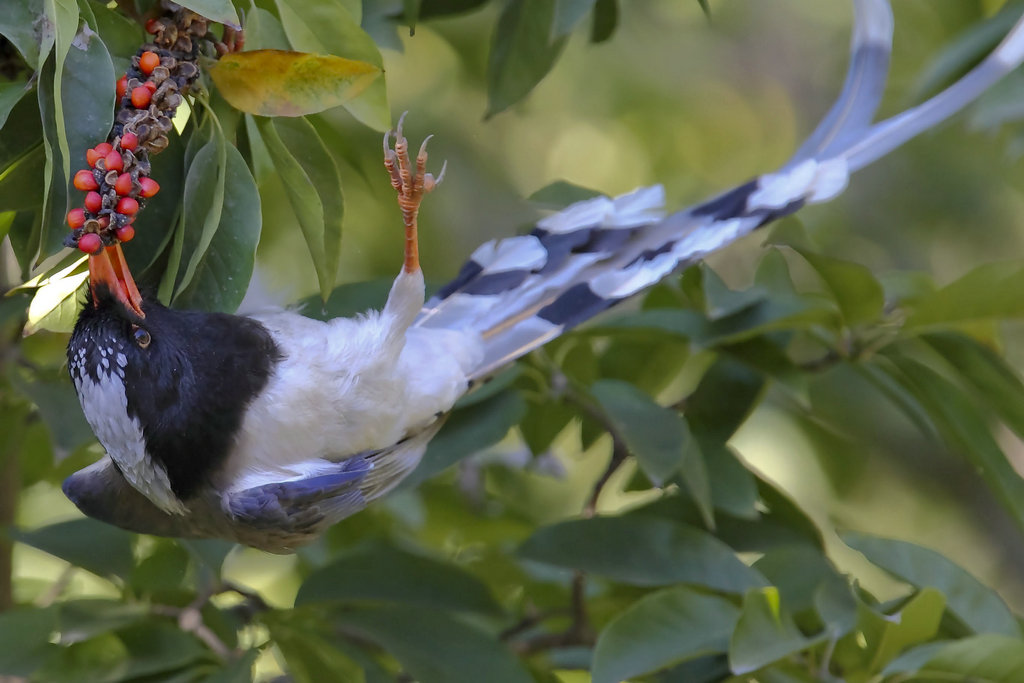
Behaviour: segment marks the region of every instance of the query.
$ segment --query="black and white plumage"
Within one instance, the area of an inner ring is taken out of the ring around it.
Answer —
[[[387,492],[412,471],[456,400],[476,383],[523,354],[765,224],[809,204],[829,200],[845,190],[850,174],[959,110],[1024,59],[1024,22],[1018,24],[986,60],[942,94],[889,120],[871,124],[886,80],[892,34],[892,16],[887,0],[856,0],[850,71],[837,103],[792,159],[779,172],[763,175],[698,206],[664,217],[662,188],[652,186],[615,199],[602,197],[582,202],[541,220],[531,234],[490,242],[477,249],[456,278],[425,304],[422,272],[408,265],[396,279],[383,311],[320,323],[286,310],[247,317],[168,310],[150,299],[126,298],[119,286],[131,279],[122,263],[97,263],[93,294],[77,324],[67,351],[70,368],[85,414],[109,456],[68,478],[63,490],[87,514],[134,531],[171,536],[228,538],[273,552],[288,552]],[[96,287],[97,278],[113,284]]]

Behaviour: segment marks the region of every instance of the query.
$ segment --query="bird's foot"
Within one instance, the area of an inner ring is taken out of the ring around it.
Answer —
[[[437,177],[425,171],[427,159],[426,145],[432,136],[428,136],[420,146],[414,165],[409,155],[407,139],[403,135],[402,129],[406,112],[400,117],[396,129],[386,132],[383,140],[384,156],[384,164],[389,173],[392,185],[398,195],[398,203],[402,211],[405,228],[405,248],[404,271],[411,273],[419,269],[417,215],[423,195],[432,191],[443,179],[446,167],[446,161]],[[394,148],[391,148],[390,139],[393,134],[395,139]]]

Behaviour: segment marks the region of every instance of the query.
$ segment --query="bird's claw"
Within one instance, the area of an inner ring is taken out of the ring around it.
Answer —
[[[432,191],[443,180],[446,168],[446,161],[437,177],[426,171],[427,155],[427,144],[433,136],[429,134],[423,141],[415,158],[415,166],[409,155],[408,141],[403,134],[404,121],[408,111],[400,116],[395,129],[385,132],[383,140],[384,164],[389,174],[391,183],[397,194],[398,203],[402,211],[406,232],[405,269],[408,273],[419,269],[418,254],[417,217],[419,208],[423,195]],[[391,136],[394,136],[394,148],[391,147]]]

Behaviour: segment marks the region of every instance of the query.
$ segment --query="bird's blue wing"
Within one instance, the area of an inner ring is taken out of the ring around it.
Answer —
[[[301,479],[271,483],[222,495],[222,505],[236,523],[248,526],[253,532],[270,531],[301,534],[313,533],[363,509],[367,503],[362,490],[362,483],[374,466],[366,456],[356,456],[337,464],[337,471]]]

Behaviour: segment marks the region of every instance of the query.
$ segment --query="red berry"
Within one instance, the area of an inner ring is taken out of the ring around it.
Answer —
[[[96,190],[99,186],[91,170],[81,170],[75,173],[73,180],[73,184],[76,189],[83,191]]]
[[[115,210],[119,213],[129,216],[135,215],[139,209],[139,204],[133,197],[122,197],[118,202]]]
[[[109,226],[110,220],[110,215],[104,215],[97,219],[99,224],[101,228],[105,229]]]
[[[141,176],[139,179],[140,191],[139,193],[141,197],[148,198],[155,196],[159,192],[160,186],[156,181],[149,177]]]
[[[131,176],[127,173],[123,173],[117,177],[114,187],[117,194],[123,196],[131,194],[133,187]]]
[[[134,133],[126,132],[121,136],[120,143],[122,149],[132,151],[136,149],[138,144],[138,138]]]
[[[85,233],[79,239],[78,244],[78,248],[82,251],[89,254],[96,254],[102,247],[102,240],[98,234],[94,233]]]
[[[117,99],[120,100],[123,98],[127,90],[127,75],[122,75],[116,82],[116,91]]]
[[[68,212],[67,217],[67,223],[72,229],[76,229],[84,225],[86,219],[84,210],[79,207]]]
[[[111,144],[107,142],[104,142],[97,145],[94,149],[96,153],[104,157],[110,152],[113,148]]]
[[[86,160],[90,167],[95,167],[97,161],[104,156],[100,154],[94,149],[89,149],[86,153]]]
[[[94,214],[100,211],[102,207],[102,197],[97,191],[91,191],[86,194],[84,204],[85,208],[90,212]]]
[[[150,34],[156,34],[160,27],[157,18],[149,18],[145,23],[145,31]]]
[[[148,88],[144,86],[140,86],[133,89],[131,93],[131,102],[134,107],[140,109],[145,108],[149,104],[152,94]]]
[[[150,74],[160,63],[160,57],[155,52],[147,51],[141,54],[139,58],[139,69],[145,74]]]
[[[115,171],[119,172],[123,170],[123,160],[121,154],[116,150],[112,150],[105,156],[105,167],[107,171]]]
[[[148,89],[151,94],[157,90],[157,85],[152,81],[147,80],[142,86]]]
[[[129,225],[124,225],[116,230],[115,235],[120,242],[127,242],[132,240],[135,235],[135,230],[133,226]]]

